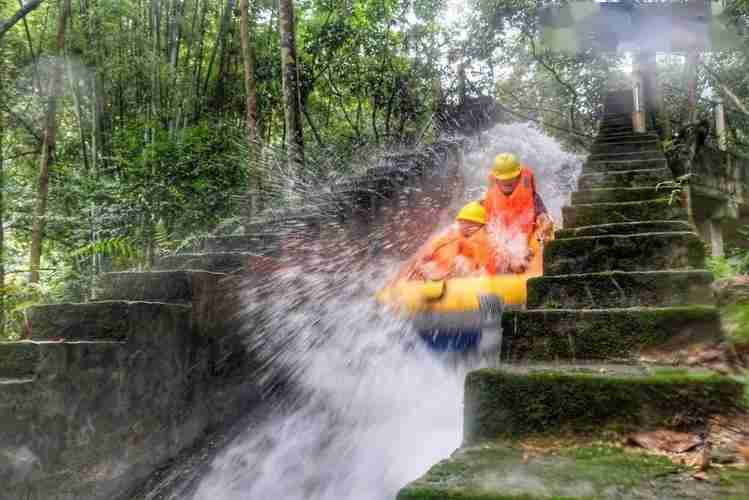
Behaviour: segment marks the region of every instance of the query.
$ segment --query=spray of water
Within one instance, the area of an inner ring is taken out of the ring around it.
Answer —
[[[373,298],[401,262],[373,258],[366,252],[380,238],[393,237],[375,229],[354,242],[350,232],[330,229],[325,240],[314,243],[326,248],[316,253],[315,262],[286,262],[282,269],[261,279],[254,278],[242,287],[243,316],[249,347],[259,361],[258,380],[267,390],[283,394],[282,402],[259,427],[249,428],[216,458],[194,494],[194,499],[377,500],[392,499],[400,488],[459,446],[462,432],[462,388],[466,367],[453,367],[423,348],[408,321],[385,310]],[[552,214],[558,215],[581,160],[560,150],[559,146],[527,124],[499,125],[469,147],[461,169],[462,191],[457,193],[455,207],[484,193],[488,165],[496,153],[514,150],[536,173],[541,191]],[[393,217],[404,217],[403,208],[388,213]]]

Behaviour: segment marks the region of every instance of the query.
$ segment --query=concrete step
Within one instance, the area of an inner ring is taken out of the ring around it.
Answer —
[[[572,206],[563,206],[562,211],[564,229],[616,223],[673,220],[687,220],[687,213],[685,209],[679,206],[670,204],[668,199],[657,199],[648,201],[613,203],[580,204]]]
[[[636,153],[646,151],[651,151],[658,150],[658,142],[654,140],[642,140],[638,141],[609,142],[603,143],[595,142],[590,153],[594,154],[628,153]]]
[[[20,381],[32,380],[37,377],[56,376],[70,369],[89,372],[104,371],[111,372],[125,364],[128,355],[124,342],[116,341],[30,341],[0,342],[0,378],[4,379]]]
[[[631,116],[626,118],[619,117],[615,118],[604,117],[601,121],[599,126],[599,130],[611,130],[619,128],[622,129],[628,129],[633,132],[633,125],[632,121]]]
[[[541,309],[505,312],[502,319],[503,333],[502,362],[524,363],[533,362],[574,362],[578,361],[635,362],[641,358],[672,364],[684,362],[693,346],[721,340],[720,315],[716,307],[694,305],[675,307],[648,307],[585,309]]]
[[[184,304],[191,305],[209,296],[217,294],[221,285],[221,281],[228,276],[224,273],[216,273],[204,271],[173,270],[169,271],[135,272],[117,272],[105,273],[97,277],[93,295],[94,301],[145,301]]]
[[[398,492],[396,500],[548,500],[555,499],[578,500],[652,499],[667,500],[695,500],[742,499],[749,498],[749,481],[741,471],[737,480],[732,469],[713,468],[708,481],[694,480],[692,471],[676,464],[669,458],[633,448],[624,448],[617,442],[593,441],[578,437],[572,445],[568,439],[553,440],[554,424],[564,410],[560,409],[551,420],[546,438],[537,441],[542,445],[527,444],[518,439],[496,439],[474,445],[464,445]],[[563,390],[549,392],[537,418],[543,418],[551,410],[548,405],[556,397],[564,399]],[[581,402],[580,412],[587,402],[573,398],[570,403]],[[510,384],[507,389],[519,389],[516,384]],[[540,388],[534,384],[529,389]]]
[[[600,124],[599,129],[599,135],[602,133],[606,133],[616,131],[628,131],[631,133],[635,133],[633,125],[630,118],[626,119],[622,119],[610,120],[603,119],[605,120]]]
[[[694,231],[694,227],[686,220],[669,220],[659,221],[628,222],[576,227],[577,228],[565,228],[555,231],[555,239],[562,239],[589,236],[618,235],[623,235],[672,232],[687,232]]]
[[[558,435],[590,432],[601,435],[615,427],[620,432],[673,427],[687,421],[704,425],[711,416],[729,413],[742,399],[744,386],[730,377],[700,369],[680,370],[663,366],[636,366],[574,365],[548,365],[504,366],[499,369],[485,369],[471,372],[466,376],[464,403],[465,414],[464,443],[474,443],[506,437],[511,438],[552,432]]]
[[[261,235],[259,234],[251,235],[225,236],[205,238],[196,250],[206,253],[225,253],[238,252],[261,253],[266,254],[277,250],[279,240],[279,236],[274,234]]]
[[[597,135],[594,145],[603,145],[613,143],[618,143],[659,142],[659,139],[657,135],[653,133],[645,133],[624,132],[620,133],[612,133],[604,135]]]
[[[617,188],[640,187],[654,187],[661,183],[672,180],[673,176],[671,170],[667,168],[657,168],[655,169],[623,170],[595,173],[590,173],[582,174],[578,180],[578,189],[582,190],[598,188]],[[667,192],[663,195],[668,196]]]
[[[40,357],[38,346],[32,342],[23,341],[19,342],[0,342],[0,378],[17,379],[24,379],[31,378],[35,376]]]
[[[106,273],[98,276],[94,290],[94,301],[139,301],[181,304],[191,306],[193,325],[202,335],[210,335],[217,329],[230,313],[231,302],[235,297],[233,293],[237,283],[228,279],[226,274],[201,271],[180,271],[126,272]]]
[[[90,341],[94,340],[115,341],[154,344],[158,350],[160,342],[170,342],[174,336],[189,337],[193,331],[192,318],[192,308],[186,305],[151,302],[106,301],[89,303],[67,303],[36,306],[29,308],[27,315],[31,329],[32,339],[40,340]]]
[[[587,160],[583,167],[582,174],[597,173],[602,173],[616,171],[624,171],[645,170],[660,169],[667,168],[667,161],[663,158],[661,159],[631,160],[607,161],[595,161]]]
[[[544,275],[552,276],[620,271],[632,272],[639,271],[674,270],[686,270],[703,269],[706,253],[705,246],[697,234],[692,232],[670,232],[626,235],[594,236],[554,240],[546,245],[544,251]]]
[[[230,273],[252,267],[253,260],[258,256],[254,253],[244,252],[214,252],[212,253],[188,253],[173,255],[161,258],[157,262],[155,267],[159,270],[198,270],[223,273]]]
[[[608,203],[646,201],[663,198],[664,194],[663,190],[658,190],[654,187],[634,188],[605,188],[575,191],[571,195],[571,205],[602,203]]]
[[[631,123],[632,117],[632,109],[627,109],[625,110],[606,110],[602,122],[603,124],[616,123]]]
[[[614,272],[540,277],[529,280],[527,305],[528,309],[589,309],[643,307],[647,306],[660,307],[691,305],[714,305],[714,300],[710,286],[713,280],[712,274],[707,271],[672,271],[633,272]]]
[[[656,160],[661,160],[665,158],[662,152],[658,150],[652,150],[650,151],[642,151],[634,153],[596,153],[588,156],[587,161],[593,162],[608,161]]]
[[[597,134],[597,137],[606,137],[612,135],[628,134],[630,135],[635,133],[634,128],[630,125],[611,125],[604,127],[600,127]]]

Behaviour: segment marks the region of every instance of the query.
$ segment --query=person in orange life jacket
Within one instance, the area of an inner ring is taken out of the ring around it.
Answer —
[[[536,190],[534,174],[527,166],[521,165],[516,156],[510,153],[504,153],[496,156],[489,178],[490,185],[484,201],[489,237],[493,247],[494,273],[522,273],[527,270],[531,257],[531,238],[535,235],[543,241],[551,240],[553,229],[553,223],[540,196]]]
[[[407,265],[405,271],[399,274],[399,278],[404,278],[408,280],[439,280],[455,277],[477,274],[483,271],[488,242],[484,228],[485,222],[485,208],[478,202],[471,202],[463,207],[456,218],[457,223],[427,242]]]

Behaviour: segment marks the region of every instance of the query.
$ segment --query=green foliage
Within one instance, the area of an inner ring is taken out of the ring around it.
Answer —
[[[22,286],[27,265],[38,173],[38,154],[49,83],[58,66],[46,55],[53,51],[60,3],[46,2],[4,36],[0,53],[2,80],[0,111],[8,125],[4,132],[6,237],[3,261],[15,280],[8,291],[11,307],[55,296],[62,300],[87,300],[94,274],[114,269],[147,268],[161,256],[194,246],[221,224],[236,219],[243,196],[251,186],[266,208],[288,203],[285,179],[279,179],[277,166],[283,162],[284,128],[277,4],[270,2],[254,3],[253,41],[259,127],[259,144],[248,145],[244,131],[245,93],[236,9],[224,15],[227,2],[188,0],[172,5],[157,1],[147,9],[134,0],[73,3],[62,67],[64,87],[57,106],[58,133],[50,179],[42,268],[43,292]],[[319,182],[366,166],[373,146],[411,144],[421,139],[443,96],[433,86],[451,76],[444,59],[449,31],[438,23],[445,0],[324,2],[315,0],[297,2],[297,35],[308,164],[303,181]],[[16,11],[15,6],[2,4],[0,19]]]
[[[738,231],[740,238],[739,243],[745,243],[742,245],[726,245],[725,252],[726,256],[712,256],[707,260],[708,269],[715,275],[716,279],[732,277],[742,275],[749,274],[749,249],[744,245],[749,239],[749,226],[745,226]]]
[[[126,267],[135,263],[142,257],[142,250],[129,238],[125,236],[117,236],[109,238],[91,242],[73,251],[69,254],[71,258],[86,257],[93,257],[102,256],[114,259],[118,259],[120,264],[114,267]]]
[[[669,205],[682,205],[682,197],[690,181],[694,174],[690,173],[679,176],[673,180],[661,182],[656,185],[656,191],[666,190],[670,190],[669,199]]]
[[[733,344],[749,345],[749,304],[733,304],[723,309],[722,314],[725,328],[728,340]]]
[[[5,338],[0,338],[0,340],[15,340],[21,338],[27,330],[26,321],[26,311],[29,307],[39,304],[59,302],[64,299],[63,277],[58,275],[51,275],[40,284],[32,284],[20,279],[13,279],[7,283],[2,291],[5,298],[5,326],[4,330]]]

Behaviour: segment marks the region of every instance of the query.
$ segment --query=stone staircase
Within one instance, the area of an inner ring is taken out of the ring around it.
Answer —
[[[434,499],[663,498],[749,498],[749,474],[737,485],[717,474],[713,482],[700,483],[689,478],[689,472],[662,457],[626,452],[618,443],[630,432],[665,428],[709,434],[709,423],[713,417],[743,411],[743,386],[732,377],[682,366],[693,349],[721,338],[720,320],[709,287],[713,276],[704,269],[705,247],[693,229],[682,206],[669,205],[669,193],[655,189],[658,183],[672,178],[654,133],[633,133],[631,92],[607,95],[603,123],[569,206],[563,209],[564,226],[544,251],[545,275],[529,281],[527,310],[504,313],[501,367],[484,369],[468,373],[465,384],[464,444],[452,456],[400,491],[398,500]]]
[[[446,172],[460,164],[460,143],[435,144],[428,152],[398,156],[311,202],[315,207],[277,215],[266,222],[250,226],[247,235],[211,237],[189,252],[160,259],[154,271],[106,273],[98,277],[93,303],[41,305],[28,310],[31,340],[0,343],[0,483],[0,500],[86,499],[113,498],[123,494],[214,427],[244,413],[261,398],[253,377],[254,361],[247,352],[242,325],[238,321],[237,285],[240,279],[249,279],[287,262],[305,262],[311,246],[306,243],[327,231],[365,231],[384,207],[383,201],[411,204],[413,187],[430,185],[444,197],[452,194]],[[429,199],[431,206],[446,202],[442,199]]]

